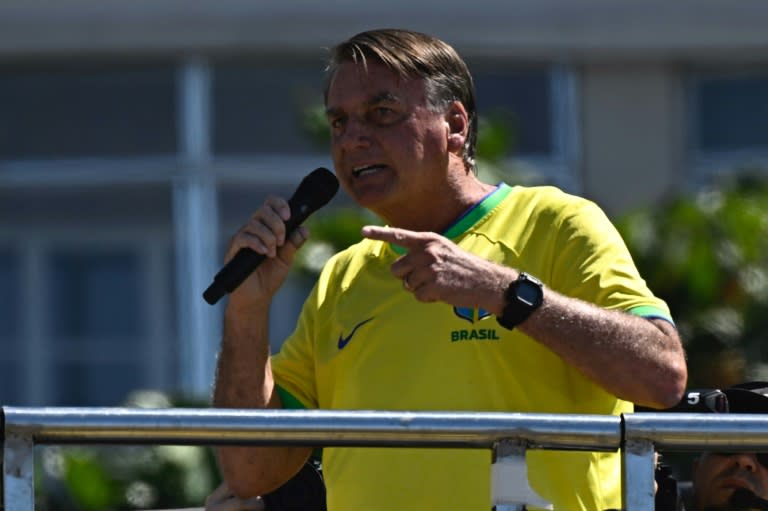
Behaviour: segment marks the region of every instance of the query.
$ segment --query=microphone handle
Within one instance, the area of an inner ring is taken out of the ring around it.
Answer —
[[[759,510],[768,511],[768,500],[762,498],[758,496],[750,490],[742,488],[736,490],[730,495],[729,504],[734,508],[740,510],[757,509]]]
[[[266,259],[265,255],[256,252],[249,248],[243,247],[235,255],[215,276],[212,283],[203,293],[203,297],[207,303],[214,305],[227,293],[231,293]],[[306,220],[311,212],[309,207],[304,204],[295,204],[292,199],[288,201],[291,211],[291,216],[285,223],[287,237],[302,223]]]
[[[226,294],[236,289],[265,258],[265,256],[256,252],[249,248],[241,248],[230,261],[217,273],[209,287],[204,291],[203,296],[206,301],[212,305],[216,303]]]
[[[768,500],[761,498],[754,494],[751,504],[755,509],[766,510],[768,510]]]

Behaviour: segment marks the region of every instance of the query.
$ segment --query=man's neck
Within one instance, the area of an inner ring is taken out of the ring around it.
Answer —
[[[416,203],[403,208],[399,208],[385,215],[381,215],[388,225],[414,231],[443,233],[470,209],[480,202],[495,189],[495,185],[484,183],[473,174],[460,182],[448,182],[442,190],[435,190],[427,197]]]

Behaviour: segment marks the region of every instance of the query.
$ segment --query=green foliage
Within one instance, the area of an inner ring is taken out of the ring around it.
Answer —
[[[71,490],[73,499],[78,502],[84,510],[93,511],[114,508],[119,502],[116,482],[111,479],[104,465],[100,463],[98,457],[95,452],[81,449],[72,449],[63,459],[63,479]]]
[[[299,272],[312,279],[316,277],[327,260],[334,254],[361,240],[361,228],[366,225],[380,225],[381,221],[369,211],[355,206],[331,208],[319,211],[307,221],[306,225],[310,232],[310,238],[297,254],[295,265]]]
[[[652,290],[667,301],[678,324],[689,358],[689,387],[725,386],[752,378],[765,378],[765,341],[768,336],[768,181],[743,175],[736,179],[720,183],[718,187],[681,197],[628,214],[616,222],[635,259],[637,265]]]
[[[541,175],[533,168],[525,168],[518,162],[513,163],[510,159],[517,145],[518,133],[513,114],[503,111],[498,111],[478,119],[478,135],[476,149],[476,167],[480,178],[485,182],[496,183],[503,181],[511,184],[528,185],[541,184],[543,180]]]
[[[326,116],[324,104],[317,104],[304,110],[302,117],[302,124],[303,132],[313,144],[319,149],[324,149],[328,147],[330,138],[328,123]]]
[[[517,132],[511,121],[514,117],[510,114],[500,111],[493,113],[486,117],[480,117],[478,120],[478,138],[476,146],[476,153],[481,157],[488,161],[499,162],[513,154],[517,144]]]
[[[79,446],[41,446],[36,449],[36,509],[55,511],[102,511],[138,509],[164,509],[202,506],[207,496],[221,481],[212,449],[202,446],[183,446],[165,445],[149,446],[119,445]],[[171,407],[186,406],[205,408],[208,404],[190,401],[173,403],[163,394],[147,391],[133,393],[126,405],[130,407]]]

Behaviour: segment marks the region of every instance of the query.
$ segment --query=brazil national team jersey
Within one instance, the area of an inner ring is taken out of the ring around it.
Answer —
[[[618,414],[632,411],[632,405],[607,393],[544,346],[516,330],[506,330],[484,309],[457,308],[445,303],[419,303],[389,271],[402,249],[380,241],[364,240],[331,258],[306,302],[296,329],[271,363],[285,406],[342,410],[489,411],[573,414]],[[482,257],[533,274],[556,292],[612,309],[671,320],[667,304],[653,296],[638,273],[619,234],[596,204],[549,187],[512,187],[502,184],[443,233],[464,249]],[[323,468],[328,488],[329,511],[414,511],[437,510],[489,511],[491,450],[383,448],[326,448],[323,453]],[[527,457],[530,484],[543,498],[568,511],[620,508],[620,468],[618,454],[529,450]]]

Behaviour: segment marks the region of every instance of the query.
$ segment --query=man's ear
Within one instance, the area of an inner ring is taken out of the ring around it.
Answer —
[[[462,103],[458,101],[454,101],[447,110],[446,117],[448,128],[448,147],[449,151],[458,153],[462,151],[467,137],[469,124],[468,119],[468,115]]]

